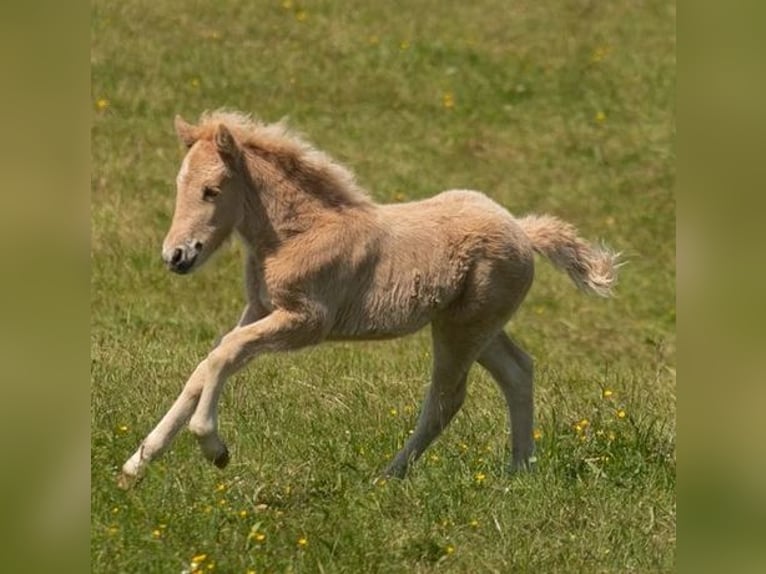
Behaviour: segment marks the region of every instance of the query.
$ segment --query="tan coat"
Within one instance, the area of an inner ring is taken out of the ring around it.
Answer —
[[[200,266],[232,233],[237,232],[249,251],[245,274],[248,303],[237,325],[195,370],[180,397],[123,468],[122,485],[131,484],[151,459],[160,454],[187,420],[206,457],[222,467],[228,462],[228,452],[217,432],[217,402],[226,378],[261,352],[295,349],[330,339],[362,339],[395,337],[411,333],[431,323],[434,343],[434,376],[416,430],[385,472],[399,477],[451,420],[464,400],[468,369],[476,361],[489,370],[507,399],[512,430],[512,468],[529,468],[534,462],[532,432],[532,361],[502,330],[520,304],[534,279],[534,251],[548,258],[583,290],[607,297],[616,281],[617,254],[583,241],[570,224],[548,215],[516,218],[481,192],[454,189],[422,201],[391,205],[378,205],[355,183],[353,174],[280,124],[265,125],[239,113],[217,112],[204,115],[197,126],[176,118],[176,132],[189,149],[179,173],[175,215],[163,246],[163,257],[172,271],[185,274]]]

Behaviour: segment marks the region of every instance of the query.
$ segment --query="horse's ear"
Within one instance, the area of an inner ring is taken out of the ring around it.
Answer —
[[[216,130],[215,139],[216,148],[226,163],[230,164],[234,164],[239,154],[239,149],[236,141],[228,128],[223,124],[219,124]]]
[[[198,140],[198,129],[194,126],[186,122],[180,115],[176,115],[175,118],[174,123],[177,134],[179,138],[188,149]]]

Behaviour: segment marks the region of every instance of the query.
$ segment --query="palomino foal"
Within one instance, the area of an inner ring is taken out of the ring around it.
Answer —
[[[532,360],[502,329],[523,300],[533,280],[534,251],[547,257],[583,290],[607,297],[616,280],[617,255],[581,240],[572,226],[551,216],[529,216],[517,219],[480,192],[452,190],[420,202],[378,206],[358,187],[349,171],[280,125],[263,125],[242,114],[221,111],[203,115],[197,126],[176,118],[176,131],[188,150],[178,175],[175,214],[161,253],[170,270],[184,275],[201,266],[234,231],[248,248],[245,269],[247,304],[238,323],[197,366],[174,404],[124,465],[119,482],[125,488],[141,476],[147,464],[163,452],[185,423],[196,437],[205,457],[223,469],[230,455],[217,430],[217,406],[226,379],[262,352],[294,350],[328,340],[396,338],[432,324],[433,373],[415,430],[387,468],[386,475],[403,476],[409,466],[445,428],[464,402],[468,371],[475,361],[488,370],[503,392],[510,413],[512,469],[525,469],[534,464]]]

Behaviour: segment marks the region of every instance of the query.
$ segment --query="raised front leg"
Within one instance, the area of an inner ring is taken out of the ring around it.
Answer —
[[[217,404],[226,379],[258,354],[267,351],[291,350],[320,342],[324,331],[324,323],[317,313],[277,310],[262,319],[250,324],[236,328],[222,338],[220,343],[197,367],[174,404],[123,467],[119,483],[124,487],[130,486],[143,472],[147,464],[167,449],[175,435],[188,420],[191,432],[196,436],[205,457],[221,467],[228,463],[228,453],[217,432]]]

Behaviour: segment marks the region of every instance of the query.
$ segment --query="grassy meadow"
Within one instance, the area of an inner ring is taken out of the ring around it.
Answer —
[[[674,203],[675,9],[670,1],[495,0],[386,2],[95,0],[92,6],[92,184],[91,287],[92,571],[105,573],[258,572],[670,572],[675,568],[675,207]],[[536,474],[510,477],[503,471],[509,455],[505,403],[491,379],[478,366],[471,372],[467,404],[404,481],[373,481],[414,426],[430,370],[429,332],[390,342],[326,345],[293,354],[261,357],[229,382],[221,404],[221,433],[232,452],[232,463],[223,472],[206,463],[186,431],[132,492],[115,488],[116,471],[169,406],[214,339],[233,325],[243,307],[242,248],[232,241],[204,268],[191,276],[171,275],[160,262],[160,246],[172,215],[176,175],[183,153],[172,128],[175,113],[193,121],[202,111],[223,106],[250,112],[270,122],[284,117],[315,144],[352,168],[363,186],[380,202],[409,201],[451,188],[480,189],[515,213],[549,212],[574,223],[583,235],[621,250],[626,257],[615,299],[587,298],[542,259],[527,301],[507,328],[536,360],[536,434],[539,464]]]

